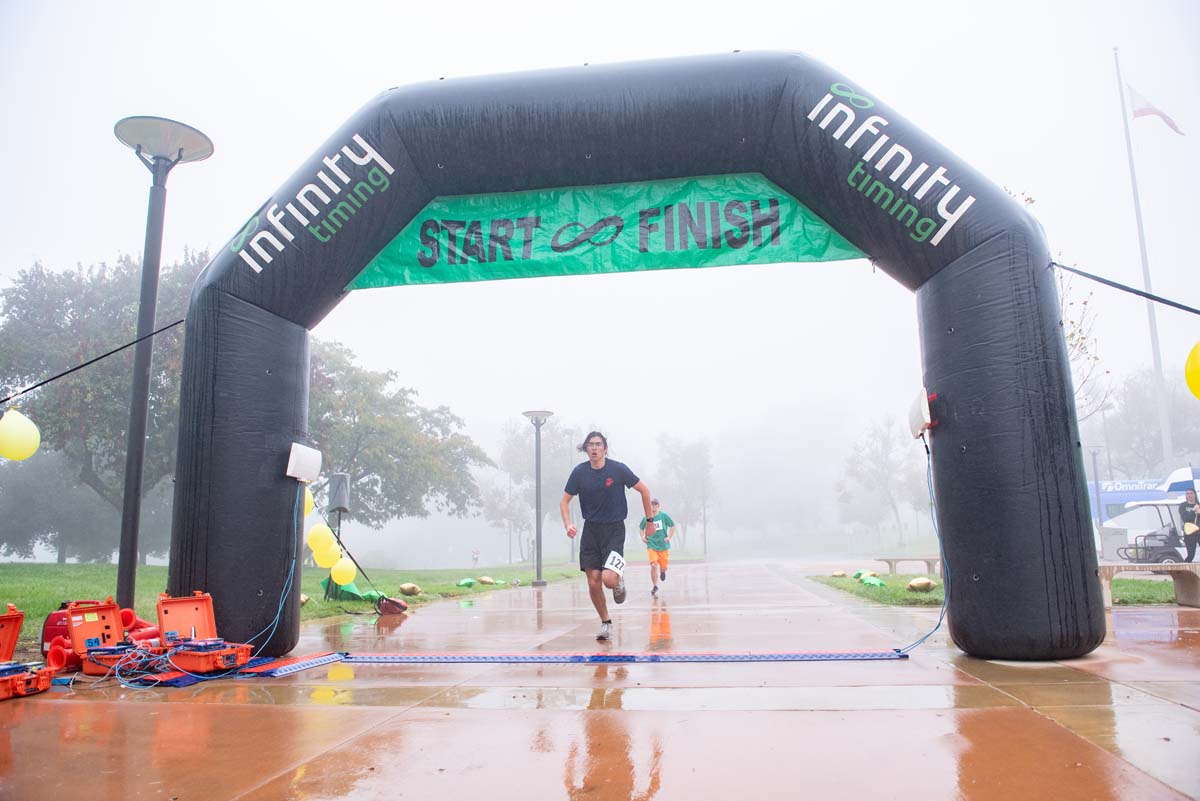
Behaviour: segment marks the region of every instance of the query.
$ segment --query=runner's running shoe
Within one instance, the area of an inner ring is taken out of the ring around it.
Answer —
[[[659,591],[659,587],[656,585],[652,587],[651,595],[656,597]]]
[[[626,588],[623,576],[619,580],[618,585],[613,590],[613,599],[616,604],[622,604],[626,598]]]
[[[596,636],[597,641],[606,641],[610,639],[611,635],[611,630],[612,624],[609,622],[602,622],[599,632]]]

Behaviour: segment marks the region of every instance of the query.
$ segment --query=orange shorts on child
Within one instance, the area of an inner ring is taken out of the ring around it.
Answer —
[[[666,569],[668,565],[668,559],[669,551],[665,550],[659,551],[651,549],[647,549],[648,560],[652,564],[657,564],[662,569]]]

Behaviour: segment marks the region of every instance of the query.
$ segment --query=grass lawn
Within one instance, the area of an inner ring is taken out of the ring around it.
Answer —
[[[41,659],[39,640],[44,619],[65,600],[103,600],[116,593],[117,567],[111,564],[64,564],[0,563],[0,611],[10,602],[26,614],[14,660],[31,661]],[[424,570],[367,570],[376,588],[384,594],[402,599],[412,607],[449,597],[467,596],[510,589],[514,577],[527,587],[535,578],[535,571],[528,564],[456,569]],[[373,612],[371,603],[340,600],[324,601],[320,580],[328,575],[328,571],[306,566],[300,588],[311,600],[301,608],[301,620],[307,620],[343,614],[343,610]],[[150,621],[156,621],[156,604],[159,593],[166,590],[167,568],[163,566],[138,566],[136,579],[135,610],[138,616]],[[554,582],[582,576],[575,565],[568,564],[543,565],[543,580]],[[455,586],[461,578],[487,576],[508,582],[502,586],[475,585],[469,588]],[[423,594],[413,597],[402,596],[397,588],[403,583],[415,583],[421,587]],[[355,582],[361,591],[372,586],[359,575]],[[219,607],[222,599],[214,597],[214,605]]]
[[[938,586],[928,593],[909,592],[905,588],[909,582],[919,574],[904,574],[888,575],[880,574],[879,578],[886,582],[884,587],[872,587],[864,585],[852,577],[809,576],[815,581],[851,594],[889,605],[924,606],[941,607],[944,595],[940,578],[934,578]]]
[[[878,577],[885,582],[885,587],[872,587],[864,585],[851,577],[809,576],[812,580],[843,591],[887,605],[922,606],[939,607],[942,603],[944,595],[940,577],[932,577],[939,585],[929,593],[910,592],[906,590],[907,583],[923,574],[882,574]],[[1113,600],[1116,605],[1172,604],[1175,600],[1174,584],[1170,581],[1115,578],[1112,583]]]

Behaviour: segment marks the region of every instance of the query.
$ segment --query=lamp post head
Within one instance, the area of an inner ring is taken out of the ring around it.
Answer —
[[[523,415],[530,419],[534,426],[539,428],[545,423],[547,419],[553,415],[553,411],[541,410],[531,410],[529,411],[522,412]]]
[[[204,160],[211,156],[214,151],[213,143],[207,135],[189,125],[165,118],[150,116],[134,116],[120,119],[114,126],[114,134],[119,141],[134,150],[139,159],[158,177],[158,171],[168,170],[176,164]]]

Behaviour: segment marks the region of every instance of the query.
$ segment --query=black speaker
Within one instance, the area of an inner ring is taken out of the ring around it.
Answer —
[[[350,478],[348,473],[333,473],[330,477],[328,488],[329,503],[327,507],[327,512],[337,512],[348,513],[350,500]]]

